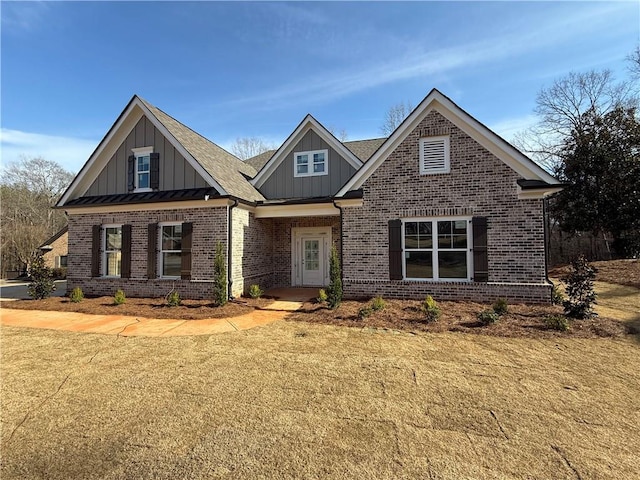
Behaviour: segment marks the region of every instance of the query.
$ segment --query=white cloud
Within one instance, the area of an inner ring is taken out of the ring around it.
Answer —
[[[99,141],[69,137],[55,136],[2,128],[0,132],[0,150],[3,164],[19,161],[22,156],[31,157],[40,157],[57,162],[69,171],[77,173],[96,147]]]
[[[507,141],[511,141],[516,133],[526,130],[534,125],[539,120],[534,114],[530,114],[519,117],[504,119],[490,125],[489,128]]]

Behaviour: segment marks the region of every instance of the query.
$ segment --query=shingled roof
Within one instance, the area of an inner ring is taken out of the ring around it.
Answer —
[[[373,154],[385,141],[386,137],[382,138],[370,139],[342,142],[344,146],[348,148],[361,162],[366,162]],[[246,160],[244,163],[249,165],[257,171],[260,171],[264,165],[268,162],[276,151],[277,150],[269,150]]]
[[[252,178],[258,172],[251,164],[244,162],[223,149],[164,112],[143,99],[138,97],[150,111],[182,145],[191,155],[220,185],[229,195],[253,201],[265,199],[262,194],[247,181],[247,177]]]

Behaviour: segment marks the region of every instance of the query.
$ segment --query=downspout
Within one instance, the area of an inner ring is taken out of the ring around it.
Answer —
[[[338,205],[334,198],[333,203],[334,207],[338,209],[340,213],[340,265],[341,279],[343,286],[344,290],[344,273],[343,250],[343,211],[342,207]]]
[[[233,284],[232,275],[232,239],[233,241],[232,232],[232,210],[239,204],[238,199],[234,198],[233,200],[233,204],[227,206],[228,212],[228,222],[227,245],[227,264],[228,290],[227,292],[229,301],[234,299],[232,293],[232,282]]]

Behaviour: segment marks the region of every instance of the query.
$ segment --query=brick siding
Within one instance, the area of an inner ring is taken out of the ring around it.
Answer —
[[[52,250],[47,251],[43,253],[43,258],[47,267],[51,268],[55,268],[60,266],[56,264],[56,257],[66,256],[68,253],[68,232],[66,232],[62,235],[51,244]]]
[[[344,257],[343,273],[345,295],[351,297],[371,296],[381,294],[391,297],[422,297],[428,293],[439,299],[493,300],[499,297],[528,302],[549,303],[551,286],[546,282],[542,199],[517,199],[517,184],[518,174],[437,112],[432,110],[422,121],[388,157],[363,185],[363,206],[345,208],[343,229]],[[488,220],[488,249],[489,279],[488,283],[389,281],[388,220],[411,217],[447,217],[451,216],[485,216]],[[451,173],[436,175],[419,175],[419,137],[434,135],[450,135]]]
[[[152,210],[133,212],[117,212],[106,214],[70,214],[69,222],[68,291],[76,287],[81,287],[86,295],[113,295],[115,291],[120,288],[130,297],[162,297],[175,287],[183,298],[200,299],[211,298],[215,247],[218,242],[223,243],[226,259],[227,207],[205,207],[199,208],[168,210]],[[193,222],[191,280],[147,279],[147,250],[148,224],[161,222]],[[106,224],[132,224],[131,267],[131,279],[91,277],[92,226]]]

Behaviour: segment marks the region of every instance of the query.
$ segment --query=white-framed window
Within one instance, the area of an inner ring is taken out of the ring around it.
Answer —
[[[67,255],[63,255],[59,256],[55,256],[55,267],[58,268],[66,268],[67,266]]]
[[[103,276],[110,277],[121,277],[122,251],[122,225],[103,225],[103,259],[102,263],[103,267]]]
[[[161,278],[181,278],[182,238],[182,223],[161,223],[159,226],[159,241],[160,245],[158,262],[159,266],[158,271]]]
[[[132,149],[134,156],[134,185],[135,187],[134,192],[145,192],[152,191],[150,182],[151,180],[151,154],[153,151],[153,147],[143,147]]]
[[[459,281],[471,281],[472,265],[472,234],[471,217],[456,217],[452,218],[409,218],[402,221],[403,277],[408,280]]]
[[[294,153],[294,176],[297,177],[328,175],[328,149],[324,150],[319,150]]]
[[[449,136],[436,136],[434,137],[420,138],[419,143],[420,171],[420,175],[450,173],[450,147]]]

